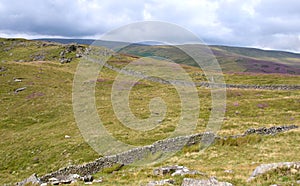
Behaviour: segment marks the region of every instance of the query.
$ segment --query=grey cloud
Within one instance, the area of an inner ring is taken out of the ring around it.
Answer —
[[[297,39],[300,35],[300,0],[247,0],[243,1],[237,0],[217,0],[185,1],[169,0],[161,1],[157,0],[143,1],[127,0],[129,1],[113,0],[45,0],[41,1],[37,0],[26,0],[22,1],[14,0],[0,0],[0,35],[11,35],[25,33],[28,35],[42,35],[72,37],[84,37],[100,35],[108,31],[133,22],[147,20],[157,20],[170,22],[180,25],[193,32],[209,44],[218,44],[244,46],[265,46],[271,48],[278,49],[299,50],[300,44]]]
[[[5,11],[0,11],[0,17],[1,21],[0,30],[12,30],[22,32],[50,35],[73,36],[79,36],[92,35],[102,33],[113,27],[141,18],[142,14],[134,9],[143,9],[143,4],[134,4],[130,1],[125,2],[129,7],[122,7],[118,6],[123,2],[115,1],[110,1],[110,3],[103,1],[76,1],[70,0],[60,1],[42,0],[44,1],[34,0],[26,0],[22,1],[12,0],[11,1],[3,0],[0,7]]]

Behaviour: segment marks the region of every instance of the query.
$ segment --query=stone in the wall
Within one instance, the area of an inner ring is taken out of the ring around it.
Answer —
[[[39,178],[38,178],[36,174],[32,174],[31,176],[20,182],[16,183],[17,186],[23,186],[27,184],[31,184],[29,183],[34,184],[41,184],[41,182]]]

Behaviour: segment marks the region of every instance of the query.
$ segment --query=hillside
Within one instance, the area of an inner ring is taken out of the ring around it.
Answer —
[[[241,72],[264,73],[270,73],[293,74],[300,75],[300,54],[296,54],[287,52],[275,51],[268,51],[257,49],[236,47],[218,46],[209,46],[211,50],[220,64],[223,71],[226,72]],[[162,56],[172,60],[177,63],[190,65],[197,66],[193,59],[192,59],[177,48],[173,46],[150,46],[130,45],[120,51],[121,53],[125,53],[140,56]]]
[[[235,72],[270,73],[293,74],[300,75],[300,54],[296,53],[286,52],[280,51],[264,50],[253,48],[222,46],[212,45],[209,46],[216,58],[219,62],[224,72]],[[144,44],[132,44],[119,42],[115,42],[103,41],[99,40],[96,42],[103,46],[111,48],[121,48],[120,52],[122,53],[135,55],[144,57],[149,56],[158,56],[167,58],[172,60],[177,63],[195,66],[198,66],[193,59],[192,59],[177,48],[173,46],[156,45]],[[58,42],[63,43],[72,43],[87,44],[91,44],[96,40],[78,39],[41,39],[41,40]],[[124,48],[121,46],[127,46]]]
[[[87,144],[79,130],[74,118],[72,103],[72,87],[75,73],[82,56],[86,53],[87,46],[82,44],[67,44],[19,39],[0,39],[0,158],[0,184],[14,183],[20,181],[34,173],[41,176],[70,165],[77,165],[92,161],[102,156],[96,152]],[[199,145],[186,147],[166,161],[157,164],[146,166],[128,166],[107,168],[93,175],[97,178],[102,177],[104,181],[98,185],[136,185],[145,184],[153,180],[174,179],[178,186],[187,177],[200,179],[215,176],[221,181],[226,181],[236,185],[268,185],[276,183],[289,186],[299,180],[299,171],[291,174],[289,170],[283,173],[274,172],[264,175],[249,183],[246,181],[256,166],[265,163],[300,161],[299,156],[300,128],[274,135],[250,135],[246,137],[221,141],[217,141],[203,152],[199,154]],[[96,109],[106,129],[117,139],[125,143],[140,146],[149,145],[158,140],[163,140],[172,133],[181,117],[180,99],[175,88],[169,84],[163,84],[145,79],[138,81],[130,92],[130,108],[134,115],[142,120],[152,115],[149,109],[149,103],[153,97],[161,97],[168,106],[166,114],[160,125],[156,128],[145,132],[131,129],[123,125],[115,115],[111,100],[112,86],[118,75],[117,71],[104,67],[98,77],[88,83],[95,83]],[[229,88],[226,92],[226,111],[223,124],[217,135],[226,136],[242,134],[250,128],[256,128],[289,125],[300,125],[300,90],[274,90]],[[245,72],[246,66],[238,66],[246,63],[228,60],[238,58],[256,60],[269,60],[277,64],[280,59],[284,59],[287,66],[297,72],[297,68],[291,68],[290,64],[298,65],[298,54],[282,53],[272,53],[266,52],[263,56],[260,50],[246,51],[234,49],[229,50],[214,45],[213,52],[220,51],[227,61],[223,63],[223,68],[229,68],[231,64],[236,64],[232,68],[236,72]],[[235,84],[267,85],[276,84],[296,85],[300,83],[300,76],[285,72],[276,74],[244,73],[225,73],[225,82]],[[129,46],[126,53],[137,55],[153,54],[158,55],[170,56],[182,63],[181,67],[190,75],[195,82],[207,81],[202,72],[198,67],[189,66],[185,56],[181,55],[168,48],[164,53],[160,46]],[[197,87],[200,103],[200,112],[194,134],[205,131],[211,110],[211,92],[209,88]],[[153,168],[177,164],[205,173],[204,175],[173,176],[169,175],[161,176],[153,175]],[[123,55],[123,51],[109,59],[108,64],[121,69],[138,58],[130,55]],[[74,185],[85,184],[79,182]]]

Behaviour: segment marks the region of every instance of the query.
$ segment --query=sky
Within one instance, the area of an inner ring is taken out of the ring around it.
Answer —
[[[300,0],[184,0],[93,0],[0,0],[0,37],[21,37],[29,39],[50,37],[75,38],[91,38],[96,39],[105,33],[122,26],[139,21],[163,21],[176,24],[192,32],[208,44],[252,47],[300,52]]]

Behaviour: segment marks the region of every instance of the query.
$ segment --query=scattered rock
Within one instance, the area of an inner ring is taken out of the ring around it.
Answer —
[[[0,72],[3,72],[7,70],[5,67],[1,66],[0,68]]]
[[[17,93],[25,90],[27,87],[22,87],[17,89],[13,92]]]
[[[45,59],[45,55],[39,54],[33,56],[33,61],[44,61]]]
[[[34,157],[33,159],[33,163],[39,163],[39,158],[38,157]]]
[[[65,139],[70,139],[71,137],[72,136],[66,135],[65,134]]]
[[[43,183],[39,186],[47,186],[49,184],[45,183]]]
[[[17,186],[23,186],[29,184],[29,183],[34,184],[41,184],[40,180],[39,179],[35,173],[33,174],[29,177],[21,182],[16,183]]]
[[[22,82],[22,79],[16,78],[14,78],[14,82]]]
[[[281,163],[264,164],[262,164],[255,169],[252,174],[247,181],[249,182],[253,180],[257,176],[265,173],[271,170],[278,168],[288,168],[295,169],[296,171],[300,170],[300,162],[279,162]]]
[[[65,55],[65,51],[61,51],[59,55],[62,57],[66,56]]]
[[[226,182],[220,182],[215,178],[213,177],[207,180],[201,180],[189,178],[184,178],[181,186],[202,186],[200,185],[207,186],[234,186],[230,183]]]
[[[155,181],[151,181],[146,185],[149,186],[164,185],[168,184],[169,185],[173,185],[175,183],[174,180],[170,179],[167,179],[163,180]]]
[[[173,166],[171,166],[161,167],[153,170],[153,174],[155,175],[159,175],[162,176],[166,174],[171,173],[171,176],[180,175],[185,175],[189,174],[192,175],[196,174],[200,174],[204,175],[205,174],[198,171],[192,170],[191,172],[187,167],[175,165]]]
[[[78,53],[76,54],[76,58],[78,58],[82,57],[82,55]]]
[[[102,177],[98,178],[100,179],[93,180],[94,183],[102,183],[103,181]]]
[[[234,171],[232,170],[226,170],[223,172],[232,174]]]
[[[59,60],[61,64],[68,63],[70,63],[72,60],[72,58],[63,58],[65,57],[59,59]]]
[[[299,184],[300,184],[300,180],[297,180],[296,183]]]

